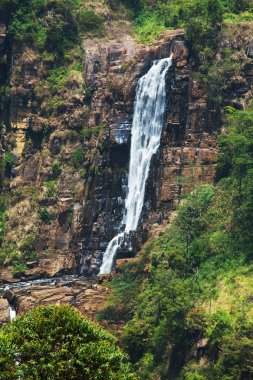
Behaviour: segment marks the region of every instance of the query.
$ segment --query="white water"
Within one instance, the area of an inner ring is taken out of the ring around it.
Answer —
[[[128,182],[128,192],[125,205],[125,211],[122,223],[125,227],[123,232],[120,233],[112,239],[107,248],[103,258],[103,262],[100,269],[100,274],[107,274],[111,272],[115,255],[124,238],[124,234],[137,229],[144,201],[146,180],[147,180],[150,167],[151,158],[159,147],[163,125],[166,99],[166,75],[168,70],[172,63],[171,57],[154,62],[148,73],[141,78],[138,83],[134,109],[134,113],[132,131],[131,147],[129,171]]]
[[[13,305],[12,307],[10,304],[9,311],[10,317],[10,321],[12,321],[16,316],[16,311]]]

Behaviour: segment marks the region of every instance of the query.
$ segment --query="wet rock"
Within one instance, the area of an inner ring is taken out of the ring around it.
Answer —
[[[9,304],[7,300],[2,298],[0,298],[0,326],[5,324],[9,322],[10,318],[9,309]]]
[[[12,303],[15,297],[15,296],[14,292],[9,289],[6,289],[3,294],[3,298],[7,300],[10,303]]]

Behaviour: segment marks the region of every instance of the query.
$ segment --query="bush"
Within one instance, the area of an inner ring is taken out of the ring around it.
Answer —
[[[77,19],[79,27],[80,33],[84,34],[89,33],[95,34],[95,35],[99,36],[103,35],[105,31],[104,26],[104,22],[103,18],[95,13],[94,11],[81,9],[77,13]]]
[[[62,171],[60,164],[58,162],[54,162],[52,166],[52,175],[54,179],[56,179],[61,175]]]
[[[230,126],[227,133],[223,138],[223,144],[220,148],[220,155],[223,155],[222,162],[230,162],[230,168],[226,175],[230,178],[223,179],[216,186],[202,185],[186,197],[178,208],[176,217],[162,236],[153,240],[131,265],[123,266],[113,284],[114,290],[109,307],[99,314],[100,318],[111,319],[112,315],[122,321],[120,310],[125,310],[127,322],[120,340],[141,374],[152,380],[157,372],[164,378],[172,377],[186,379],[193,379],[250,378],[252,374],[249,351],[252,345],[252,328],[250,324],[253,306],[248,301],[252,284],[252,244],[253,240],[252,227],[252,175],[253,171],[252,148],[252,108],[243,111],[229,110]],[[202,337],[208,338],[205,371],[199,364],[197,359],[188,360],[190,349]],[[169,369],[163,367],[165,362],[172,363]],[[141,261],[142,270],[138,267]],[[224,139],[226,148],[224,152]]]
[[[40,214],[40,219],[47,224],[49,224],[55,217],[55,215],[54,214],[49,212],[47,208],[43,207],[40,209],[39,216]]]
[[[30,253],[34,251],[34,247],[36,239],[35,235],[31,234],[29,235],[27,235],[21,242],[19,246],[20,251],[24,253]]]
[[[21,378],[28,379],[40,379],[55,380],[59,379],[108,380],[120,379],[131,380],[137,379],[131,372],[125,356],[116,345],[116,339],[111,335],[82,317],[73,307],[66,306],[40,307],[16,319],[0,332],[0,357],[1,367],[0,380]]]
[[[22,42],[32,42],[41,52],[45,51],[57,53],[58,56],[62,56],[66,50],[70,49],[80,41],[80,33],[93,33],[101,35],[104,31],[103,18],[99,16],[93,11],[81,8],[81,2],[73,0],[25,0],[21,2],[12,2],[11,7],[7,2],[2,0],[0,4],[0,8],[10,14],[11,18],[9,29],[10,35],[15,39]]]
[[[153,12],[148,10],[144,10],[139,16],[135,22],[135,26],[134,30],[136,34],[139,41],[144,44],[151,42],[154,38],[158,37],[163,30],[165,29],[164,25],[157,14]]]
[[[52,181],[45,182],[44,185],[47,191],[47,196],[51,198],[57,198],[58,194],[58,189],[56,180],[50,180]]]
[[[70,160],[70,164],[75,168],[78,169],[81,165],[84,159],[84,151],[82,147],[80,147],[76,149],[71,156]]]
[[[89,141],[92,138],[93,134],[92,128],[84,128],[81,132],[81,136],[85,138],[85,139]]]
[[[12,273],[14,274],[18,272],[22,272],[28,269],[26,264],[23,262],[18,262],[14,261],[12,264]]]

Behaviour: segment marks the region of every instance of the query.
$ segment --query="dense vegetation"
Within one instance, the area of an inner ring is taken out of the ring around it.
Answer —
[[[253,229],[253,108],[251,103],[246,110],[226,109],[230,125],[219,139],[219,152],[216,185],[202,185],[181,201],[176,218],[167,231],[157,239],[152,239],[133,262],[123,267],[119,275],[112,282],[114,293],[110,305],[97,316],[103,323],[123,321],[125,326],[120,338],[121,345],[128,353],[141,379],[152,380],[159,374],[166,380],[168,372],[178,380],[247,380],[253,377],[252,359],[253,341],[252,273]],[[85,320],[70,307],[37,309],[18,319],[0,332],[0,379],[61,379],[133,379],[125,357],[117,347],[113,337]],[[80,0],[0,0],[0,11],[8,25],[10,49],[14,46],[22,51],[23,46],[31,47],[37,55],[40,81],[34,87],[34,108],[40,103],[41,115],[46,121],[42,127],[42,135],[45,140],[53,118],[60,115],[65,108],[76,109],[77,104],[71,105],[68,96],[72,91],[87,102],[91,94],[85,83],[83,68],[82,36],[105,36],[105,19]],[[208,100],[221,108],[232,77],[240,72],[240,64],[232,60],[230,49],[221,49],[222,22],[253,21],[253,0],[106,0],[113,11],[120,5],[127,7],[129,17],[132,21],[135,38],[144,44],[159,36],[165,29],[186,28],[193,66],[208,94]],[[36,259],[34,234],[25,235],[19,246],[2,243],[6,218],[6,195],[1,195],[0,210],[0,266],[12,265],[13,272],[27,269],[25,263]],[[58,195],[57,181],[63,170],[58,157],[52,164],[49,179],[43,185],[47,199],[54,201]],[[2,111],[9,98],[8,68],[10,58],[7,54],[0,59],[0,106]],[[74,138],[90,140],[104,133],[106,126],[101,124],[95,128],[84,128],[68,131]],[[67,165],[76,172],[84,162],[84,150],[79,144],[67,159]],[[38,209],[39,221],[49,225],[56,216],[46,205]],[[7,152],[1,162],[1,170],[8,178],[12,165],[12,154]],[[32,203],[39,191],[34,185],[26,189]],[[99,155],[99,146],[88,153],[93,156]],[[85,118],[85,109],[82,104],[80,126]],[[205,339],[202,349],[196,348],[196,342]],[[99,173],[94,163],[91,173],[95,175]],[[17,75],[22,76],[22,72],[17,70]],[[218,50],[219,60],[215,59]],[[68,219],[72,217],[70,209]]]
[[[93,12],[82,7],[82,0],[69,0],[65,1],[61,0],[25,0],[20,1],[14,0],[9,1],[1,0],[0,5],[0,9],[4,12],[9,20],[9,33],[16,41],[28,43],[29,42],[33,43],[41,51],[46,51],[51,52],[55,55],[64,53],[64,51],[74,46],[78,42],[80,35],[89,32],[101,33],[103,26],[103,20]]]
[[[78,313],[75,309],[65,305],[56,307],[39,307],[21,317],[17,318],[0,332],[0,379],[4,380],[21,379],[66,379],[103,380],[136,379],[127,363],[127,359],[116,345],[116,341],[114,337],[97,326],[89,322]]]
[[[213,48],[208,44],[208,40],[214,42],[216,37],[217,32],[216,28],[221,21],[226,19],[240,21],[241,17],[243,21],[247,17],[249,22],[252,17],[253,4],[251,0],[232,1],[222,0],[173,0],[169,1],[165,0],[157,1],[139,1],[139,13],[136,22],[136,32],[142,42],[151,41],[154,37],[158,36],[161,31],[167,28],[171,29],[183,27],[187,29],[190,40],[195,46],[203,44],[207,47]],[[201,50],[204,48],[201,45]]]
[[[8,53],[10,55],[11,48],[14,44],[21,52],[24,46],[33,48],[42,64],[39,74],[41,80],[34,90],[35,94],[34,106],[41,102],[44,114],[48,119],[62,110],[68,103],[64,97],[61,90],[69,85],[75,83],[76,90],[83,94],[84,92],[84,85],[82,65],[82,60],[81,37],[85,35],[94,36],[102,36],[104,33],[104,21],[102,17],[95,13],[92,9],[85,7],[85,2],[78,0],[21,0],[23,1],[14,0],[8,1],[4,0],[0,0],[0,11],[3,15],[2,17],[8,25],[9,47],[6,52],[6,56],[2,60],[2,71],[5,75],[5,78],[0,76],[0,106],[5,104],[8,100],[9,92],[8,80],[6,78],[8,71],[6,67],[9,63]],[[20,71],[19,75],[23,75]],[[46,127],[50,123],[46,123]]]
[[[222,39],[226,38],[222,28],[222,23],[244,22],[253,21],[253,4],[252,0],[231,1],[223,0],[161,0],[157,1],[140,1],[137,14],[134,21],[134,30],[137,39],[143,43],[151,42],[154,38],[158,38],[165,29],[185,28],[187,37],[189,44],[193,67],[195,67],[202,84],[208,95],[208,101],[218,108],[221,106],[224,98],[224,93],[228,90],[231,77],[237,73],[240,67],[239,63],[231,59],[231,52],[229,48],[221,48]],[[222,58],[217,60],[217,55],[218,51]]]
[[[252,276],[253,268],[252,264],[253,238],[252,234],[253,206],[253,109],[251,105],[246,111],[228,110],[230,125],[225,134],[219,137],[220,152],[218,159],[217,186],[202,185],[184,199],[178,209],[178,215],[166,233],[158,239],[152,240],[134,262],[124,267],[119,277],[112,282],[115,290],[110,306],[98,315],[100,320],[124,320],[126,324],[121,339],[122,344],[127,350],[142,379],[154,379],[157,373],[163,373],[165,379],[168,368],[176,379],[192,380],[249,379],[253,377],[252,360],[253,336]],[[204,354],[196,353],[192,349],[198,340],[207,339]],[[199,355],[203,355],[204,360],[201,364]]]

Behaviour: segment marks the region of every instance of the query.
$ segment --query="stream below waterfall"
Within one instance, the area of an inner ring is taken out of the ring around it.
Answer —
[[[87,278],[78,276],[70,275],[69,276],[65,276],[48,278],[24,281],[0,285],[0,292],[2,292],[8,289],[23,288],[35,285],[54,285],[58,282],[63,282],[70,283],[79,280],[83,280],[87,281]]]
[[[23,288],[28,288],[32,286],[43,286],[50,285],[55,286],[60,283],[69,284],[70,284],[77,281],[90,281],[87,278],[78,276],[70,275],[66,276],[42,279],[32,280],[28,281],[5,284],[0,285],[0,293],[3,293],[8,290],[12,291],[11,290]],[[13,301],[8,301],[9,303],[9,316],[11,322],[17,315],[17,313],[14,302]]]
[[[130,159],[128,181],[128,191],[125,204],[125,209],[123,219],[121,223],[121,227],[122,231],[110,241],[103,257],[103,261],[100,270],[100,274],[108,274],[111,272],[117,251],[123,242],[126,234],[137,229],[144,203],[146,180],[147,180],[152,156],[156,153],[160,145],[161,134],[163,129],[166,100],[166,75],[172,64],[172,58],[166,58],[158,61],[154,61],[152,66],[148,72],[140,79],[137,86],[133,117]]]

